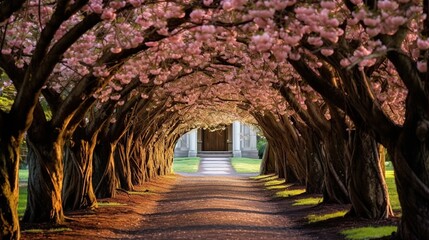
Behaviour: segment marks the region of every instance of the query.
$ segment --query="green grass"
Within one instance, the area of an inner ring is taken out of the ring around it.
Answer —
[[[313,223],[323,221],[334,218],[343,217],[347,212],[347,210],[343,210],[345,211],[341,211],[325,214],[321,215],[309,214],[307,218],[309,223]]]
[[[303,198],[295,200],[293,206],[297,206],[316,205],[322,202],[323,198],[321,197],[310,197],[308,198]]]
[[[19,169],[19,181],[23,181],[27,182],[28,180],[28,176],[29,174],[28,169]]]
[[[400,211],[401,209],[400,203],[399,202],[399,198],[397,193],[395,180],[394,177],[394,173],[393,169],[387,169],[386,167],[386,183],[388,187],[388,191],[390,200],[391,206],[394,211]]]
[[[231,162],[232,166],[237,173],[259,173],[260,169],[261,161],[261,159],[241,158],[231,158]]]
[[[383,226],[381,227],[365,227],[349,229],[342,231],[341,230],[341,234],[345,235],[346,239],[358,240],[365,239],[370,239],[379,238],[387,236],[391,236],[392,232],[398,231],[396,226]]]
[[[198,157],[193,157],[191,158],[174,158],[173,163],[173,172],[192,173],[194,173],[198,171],[199,164],[200,162],[200,158]]]
[[[25,186],[21,187],[19,187],[19,193],[18,212],[18,216],[21,217],[23,216],[26,208],[27,202],[27,187]]]

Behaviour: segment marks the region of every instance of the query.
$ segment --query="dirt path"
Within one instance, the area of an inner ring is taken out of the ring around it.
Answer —
[[[290,228],[291,222],[284,216],[277,214],[280,210],[263,189],[254,182],[247,178],[231,177],[183,177],[173,186],[172,190],[164,194],[156,208],[156,212],[149,214],[142,223],[143,227],[127,233],[141,239],[307,239],[298,231]]]

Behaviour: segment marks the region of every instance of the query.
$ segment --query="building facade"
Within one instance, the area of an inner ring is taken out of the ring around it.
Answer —
[[[200,154],[217,152],[222,153],[229,153],[234,157],[241,157],[258,158],[257,145],[257,135],[254,129],[250,126],[237,121],[221,130],[213,131],[202,129],[194,129],[182,136],[175,145],[175,157],[194,157]]]

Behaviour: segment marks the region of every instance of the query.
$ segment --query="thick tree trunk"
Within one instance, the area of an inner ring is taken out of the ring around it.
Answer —
[[[271,149],[270,143],[268,142],[265,149],[261,163],[260,170],[260,174],[263,175],[275,173],[275,158],[273,153]]]
[[[62,205],[62,200],[61,196],[63,179],[63,139],[59,138],[54,141],[40,142],[34,143],[31,136],[27,137],[28,151],[27,159],[29,166],[29,175],[28,188],[27,207],[23,219],[26,222],[39,223],[46,222],[60,224],[64,222],[64,215]]]
[[[348,188],[352,205],[349,215],[370,219],[384,219],[394,215],[390,206],[389,196],[387,190],[387,186],[382,171],[379,159],[378,146],[375,140],[370,136],[358,128],[353,137],[351,164],[351,172],[348,184]]]
[[[335,203],[344,204],[350,202],[349,195],[347,189],[347,170],[348,166],[345,162],[349,161],[348,156],[345,152],[347,151],[343,134],[334,131],[327,133],[324,140],[325,154],[325,158],[323,162],[322,160],[323,166],[324,177],[323,186],[323,203]]]
[[[0,239],[20,239],[20,233],[18,211],[17,213],[19,192],[18,183],[18,172],[20,155],[19,146],[19,141],[16,141],[14,138],[2,136],[0,140],[0,228]]]
[[[429,140],[428,136],[429,120],[422,120],[417,123],[407,123],[399,138],[396,146],[393,150],[393,154],[391,154],[395,168],[395,177],[398,194],[402,210],[402,215],[398,229],[398,234],[401,239],[429,239],[429,148]],[[388,149],[389,153],[392,153],[392,149]]]
[[[131,175],[130,160],[130,151],[132,140],[132,139],[133,138],[129,139],[122,138],[120,142],[118,143],[115,151],[115,155],[114,159],[115,163],[115,168],[117,179],[118,179],[120,188],[127,191],[132,191],[133,187]]]
[[[116,143],[100,143],[96,147],[94,151],[94,161],[93,169],[94,167],[93,178],[93,184],[95,192],[97,198],[110,198],[115,196],[117,185],[118,187],[117,180],[115,175],[114,152],[116,147]]]
[[[93,171],[93,156],[95,145],[95,137],[89,141],[79,137],[75,134],[73,139],[74,143],[66,144],[65,149],[64,170],[63,203],[64,210],[91,209],[98,207],[93,187],[92,177]]]
[[[140,144],[142,143],[140,142],[135,144],[134,144],[130,160],[131,176],[133,185],[140,185],[144,183],[145,181],[145,176],[144,172],[145,164],[144,166],[145,161],[144,161],[146,158],[144,153],[143,148]]]
[[[315,135],[311,134],[312,135],[307,135],[307,148],[306,146],[307,151],[306,186],[306,193],[322,193],[323,185],[323,176],[324,176],[322,164],[322,157],[323,159],[322,150],[323,152],[321,142]]]

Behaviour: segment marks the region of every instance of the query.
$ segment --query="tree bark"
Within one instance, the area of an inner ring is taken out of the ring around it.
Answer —
[[[322,164],[323,157],[322,152],[322,145],[320,139],[314,134],[305,134],[306,142],[307,155],[306,182],[306,192],[309,193],[318,193],[316,194],[322,193],[323,185],[323,178],[324,174]],[[309,132],[313,130],[308,129]]]
[[[133,148],[130,160],[131,176],[133,185],[140,185],[144,183],[146,179],[145,178],[144,170],[145,166],[145,160],[146,158],[144,150],[142,146],[140,145],[141,143],[140,138],[133,147]]]
[[[63,179],[63,165],[62,161],[63,153],[63,140],[60,136],[56,140],[50,141],[34,143],[33,137],[30,133],[27,139],[28,149],[28,153],[27,157],[29,166],[29,175],[28,188],[27,207],[23,219],[24,222],[40,223],[47,222],[57,224],[62,224],[64,221],[64,215],[62,205],[62,200],[61,196]]]
[[[97,203],[93,187],[92,177],[93,171],[93,156],[96,140],[96,136],[93,136],[92,139],[86,139],[82,136],[79,137],[78,130],[74,133],[73,142],[65,145],[64,173],[63,200],[63,206],[65,210],[89,209],[93,209],[97,207]]]
[[[94,167],[93,180],[93,184],[95,192],[97,198],[110,198],[116,196],[117,180],[115,175],[114,152],[116,147],[116,143],[105,143],[99,142],[96,146],[94,152],[94,162],[93,169]]]
[[[1,228],[0,233],[0,239],[20,239],[20,231],[18,214],[17,210],[18,204],[19,189],[18,184],[18,173],[20,154],[19,143],[20,142],[11,137],[1,136],[0,143],[0,224]]]
[[[263,175],[275,173],[275,158],[271,149],[270,143],[268,141],[263,155],[263,157],[261,163],[260,170],[260,174]]]
[[[116,147],[114,160],[115,162],[115,169],[120,188],[127,191],[132,191],[133,189],[132,178],[130,163],[130,150],[132,142],[132,137],[126,136],[121,139],[118,143]]]
[[[385,219],[393,215],[390,205],[389,196],[387,190],[387,186],[382,171],[378,150],[378,146],[375,140],[365,132],[358,128],[354,133],[353,140],[351,163],[351,172],[348,183],[348,188],[352,205],[352,207],[348,214],[352,216],[369,219]]]
[[[346,163],[348,161],[348,157],[345,153],[347,149],[344,138],[342,133],[333,128],[331,132],[326,133],[324,140],[325,159],[326,160],[322,161],[323,165],[324,178],[323,185],[323,203],[334,203],[345,204],[350,202],[349,197],[347,189],[347,169],[348,167]]]
[[[395,168],[395,177],[398,194],[402,210],[402,214],[398,229],[398,234],[401,239],[429,239],[429,148],[429,140],[427,131],[429,128],[429,119],[412,122],[411,121],[404,123],[404,128],[393,151],[392,157]],[[392,154],[392,150],[387,150]]]

